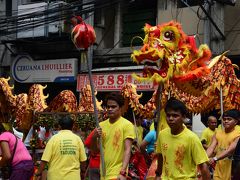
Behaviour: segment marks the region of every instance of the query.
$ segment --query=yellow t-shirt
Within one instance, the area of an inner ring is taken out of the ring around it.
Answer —
[[[51,137],[47,144],[43,154],[41,160],[49,163],[47,177],[47,179],[52,180],[59,180],[60,177],[61,179],[62,180],[70,180],[68,179],[80,180],[80,162],[86,161],[87,158],[86,155],[83,143],[80,137],[76,135],[69,130],[61,130],[59,133]]]
[[[240,136],[240,132],[236,130],[236,129],[229,133],[225,133],[225,131],[220,129],[219,131],[219,128],[216,132],[216,138],[218,142],[216,149],[216,156],[222,152],[222,151],[226,150],[229,146],[234,140],[236,138],[239,136]],[[217,162],[214,173],[214,180],[230,180],[231,178],[231,170],[232,160],[231,160],[228,158],[224,158],[224,159],[217,161]]]
[[[143,137],[143,128],[141,126],[137,126],[136,129],[137,134],[138,138],[138,144],[140,145],[142,143]]]
[[[135,134],[134,127],[132,123],[126,119],[122,117],[120,117],[114,124],[110,123],[108,118],[107,120],[100,123],[100,127],[102,128],[102,142],[104,153],[104,160],[105,164],[106,174],[105,180],[116,179],[119,174],[122,167],[122,163],[124,154],[124,140],[128,138],[133,139],[135,138]],[[100,178],[103,179],[103,177]]]
[[[235,128],[239,133],[240,131],[240,125],[236,125]]]
[[[153,121],[150,126],[150,130],[149,131],[155,130],[154,123]]]
[[[162,178],[163,180],[190,179],[196,179],[196,173],[197,165],[201,164],[208,161],[207,155],[197,135],[185,127],[184,126],[184,130],[180,134],[176,135],[172,135],[169,127],[161,131],[158,136],[156,152],[162,154],[163,158],[163,163]]]
[[[215,129],[214,131],[212,130],[208,127],[209,128],[205,128],[202,133],[201,138],[201,142],[203,140],[207,141],[206,142],[207,147],[209,147],[210,143],[211,145],[212,138],[214,134],[216,131]]]

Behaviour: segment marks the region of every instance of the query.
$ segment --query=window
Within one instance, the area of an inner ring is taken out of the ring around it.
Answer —
[[[147,23],[151,25],[156,25],[157,7],[157,0],[150,0],[152,1],[146,0],[142,0],[128,1],[126,0],[123,6],[127,7],[123,7],[122,26],[122,45],[123,47],[127,47],[131,46],[131,41],[134,36],[139,36],[143,37],[144,35],[143,26],[144,28],[145,23]],[[134,41],[132,45],[135,46],[142,45],[142,41],[138,39],[134,40]]]
[[[12,16],[12,0],[6,0],[6,16]]]
[[[94,13],[94,25],[98,27],[104,27],[104,19],[102,13],[102,9],[96,9]]]

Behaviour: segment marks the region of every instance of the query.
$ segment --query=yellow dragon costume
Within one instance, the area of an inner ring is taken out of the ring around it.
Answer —
[[[211,52],[207,45],[201,45],[197,49],[194,37],[186,35],[182,30],[181,24],[173,21],[167,23],[155,26],[153,26],[146,24],[144,28],[145,36],[143,40],[143,46],[138,50],[134,50],[131,57],[137,64],[145,65],[143,71],[143,76],[134,75],[135,78],[140,81],[152,81],[163,85],[161,104],[164,105],[169,96],[174,97],[184,102],[189,110],[193,113],[202,113],[207,112],[215,108],[220,109],[220,88],[222,88],[224,110],[226,110],[234,108],[240,110],[240,82],[237,78],[234,71],[234,67],[238,67],[231,63],[230,59],[222,55],[216,57],[211,60]],[[131,84],[127,84],[122,88],[122,93],[136,113],[143,117],[148,118],[153,117],[156,106],[156,91],[147,104],[143,105],[138,102],[142,95],[138,95],[135,86]]]

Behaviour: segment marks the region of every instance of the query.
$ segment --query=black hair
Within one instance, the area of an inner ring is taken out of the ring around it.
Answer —
[[[2,123],[0,123],[0,133],[2,133],[6,131]]]
[[[180,112],[183,116],[187,116],[188,112],[186,107],[184,103],[172,97],[167,101],[165,108],[165,112],[172,110],[176,111],[180,111]]]
[[[64,131],[64,129],[71,130],[72,130],[74,121],[73,120],[71,116],[69,115],[59,115],[58,120],[59,124]]]
[[[106,97],[105,102],[106,104],[108,100],[111,100],[116,101],[120,108],[121,107],[124,105],[124,97],[118,92],[113,92],[109,93]]]
[[[236,120],[240,121],[240,111],[236,109],[230,109],[232,110],[225,111],[223,114],[223,118],[226,117],[230,117]]]

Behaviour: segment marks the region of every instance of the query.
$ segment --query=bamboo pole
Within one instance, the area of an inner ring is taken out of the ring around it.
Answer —
[[[223,90],[221,85],[220,88],[220,101],[221,115],[221,125],[223,129],[223,123],[222,119],[224,110],[223,107]]]
[[[93,82],[91,68],[92,61],[92,57],[88,58],[87,55],[87,51],[83,52],[82,53],[82,58],[87,61],[88,74],[89,78],[90,86],[91,88],[92,100],[94,107],[94,112],[96,124],[97,127],[101,127],[99,125],[98,115],[98,111],[96,103],[95,92],[94,84]],[[104,156],[102,144],[102,137],[100,137],[99,140],[100,145],[99,149],[100,147],[101,164],[102,176],[105,177],[106,173],[105,165],[104,160]]]
[[[156,119],[157,123],[156,136],[156,140],[158,137],[160,118],[161,114],[160,116],[161,106],[162,93],[163,87],[163,83],[160,83],[157,90],[156,99]]]
[[[134,111],[132,111],[134,123],[134,127],[137,141],[137,145],[139,145],[138,142],[138,138],[139,136],[137,130],[137,126],[136,119]]]

